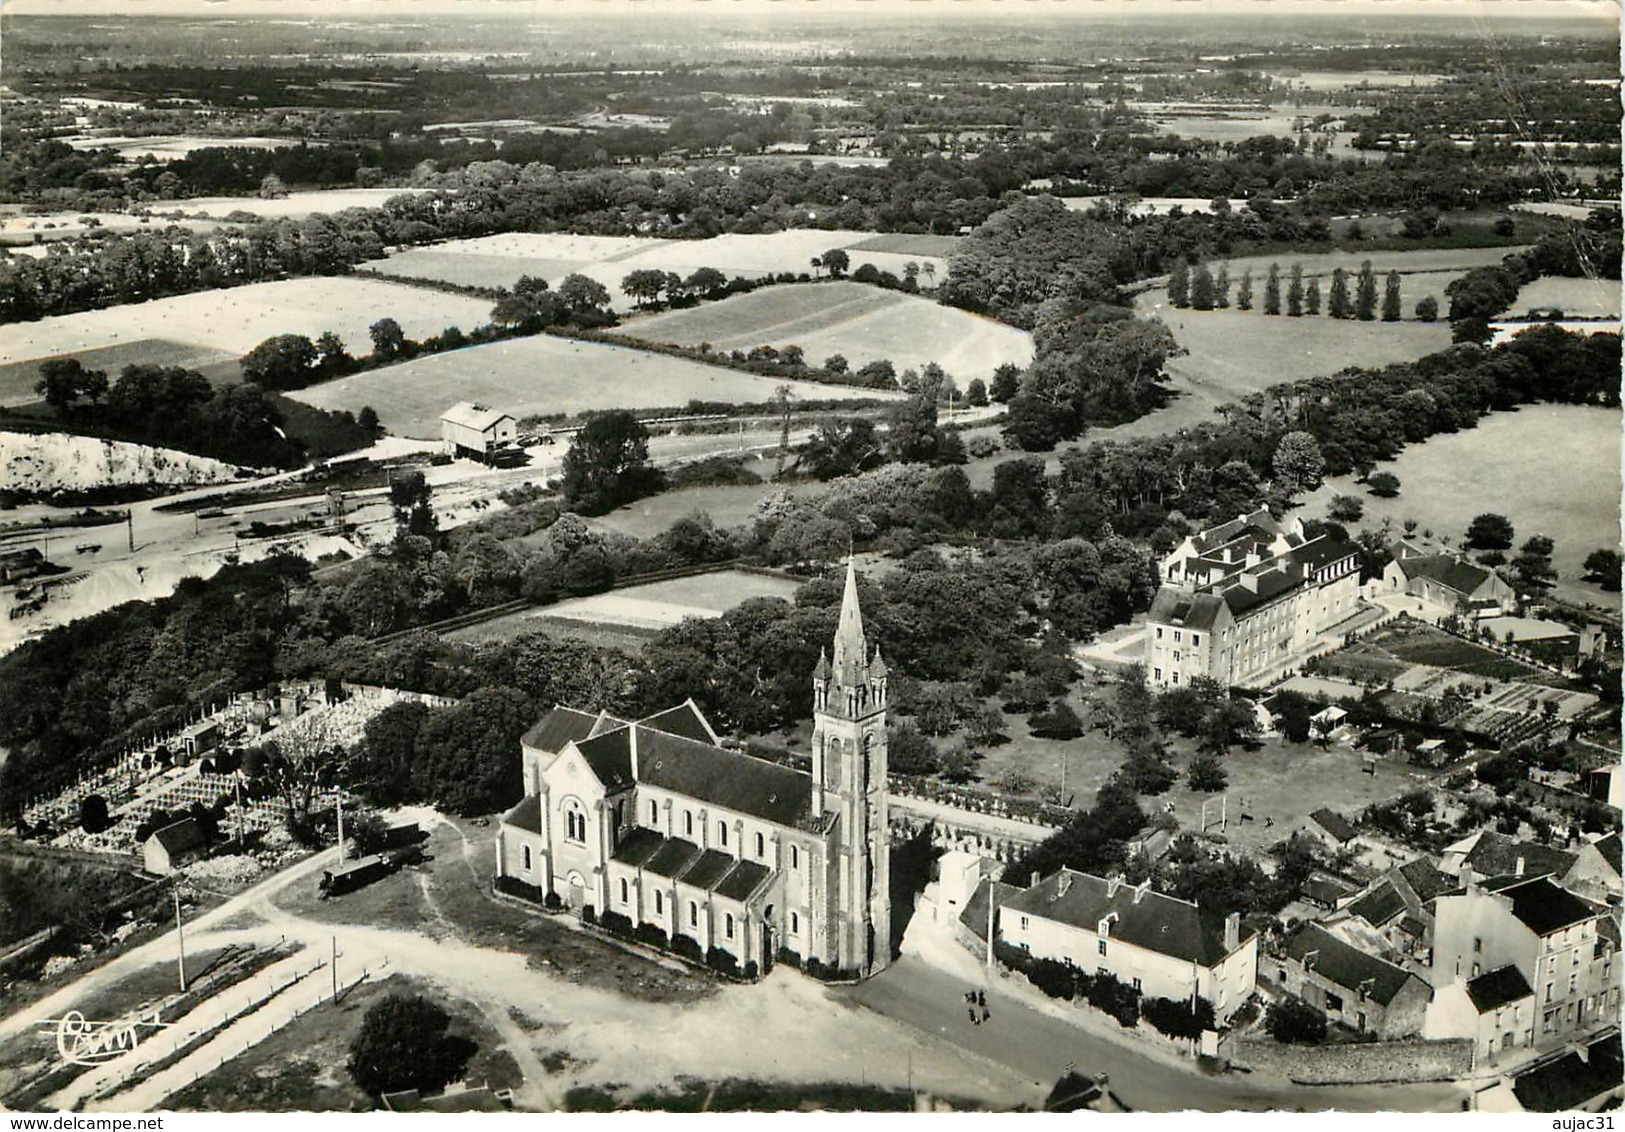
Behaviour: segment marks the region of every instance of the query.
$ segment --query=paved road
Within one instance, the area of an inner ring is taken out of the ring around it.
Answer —
[[[1234,1110],[1458,1111],[1462,1092],[1448,1085],[1395,1085],[1352,1087],[1305,1087],[1281,1080],[1242,1074],[1209,1076],[1193,1068],[1176,1068],[1164,1060],[1100,1037],[1066,1021],[1043,1014],[1016,1000],[996,983],[986,994],[992,1017],[987,1025],[971,1025],[962,996],[969,987],[964,980],[907,955],[878,977],[838,992],[844,997],[1020,1072],[1047,1089],[1073,1061],[1081,1073],[1108,1073],[1111,1091],[1132,1109],[1149,1111]]]

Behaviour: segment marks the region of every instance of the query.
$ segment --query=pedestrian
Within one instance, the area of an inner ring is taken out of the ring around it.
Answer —
[[[986,1003],[985,992],[981,991],[976,991],[976,999],[977,1005],[986,1008]]]
[[[981,1020],[984,1022],[990,1021],[990,1012],[984,1005],[982,1009]]]
[[[974,1008],[970,1008],[968,1012],[971,1020],[973,1024],[980,1024],[978,1017]]]

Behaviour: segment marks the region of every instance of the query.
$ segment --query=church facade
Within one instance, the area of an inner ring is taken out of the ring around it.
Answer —
[[[715,947],[764,972],[781,949],[834,970],[868,976],[885,967],[890,959],[889,855],[886,789],[887,667],[865,640],[853,568],[849,565],[833,651],[822,655],[812,677],[814,725],[811,772],[798,771],[725,748],[693,700],[635,722],[558,706],[524,736],[521,746],[525,798],[502,819],[496,847],[496,874],[558,898],[575,910],[623,915],[634,925],[653,925],[671,937],[688,936],[706,953]]]

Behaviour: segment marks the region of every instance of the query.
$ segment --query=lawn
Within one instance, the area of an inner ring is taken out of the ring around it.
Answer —
[[[290,394],[295,400],[321,409],[357,411],[371,404],[390,433],[418,439],[437,439],[441,436],[440,414],[457,401],[472,400],[496,407],[515,416],[573,414],[594,410],[680,407],[695,399],[728,403],[764,403],[772,400],[778,387],[787,383],[797,397],[815,401],[846,397],[887,397],[885,393],[807,382],[790,382],[627,347],[541,335],[463,348],[345,377]]]
[[[496,1030],[473,1003],[449,997],[438,988],[407,976],[393,975],[385,979],[364,981],[335,1006],[326,1004],[287,1025],[257,1045],[169,1098],[165,1106],[180,1111],[227,1112],[279,1111],[283,1112],[354,1111],[372,1109],[372,1099],[351,1081],[346,1066],[350,1045],[370,1004],[390,995],[424,995],[445,1009],[452,1019],[447,1034],[471,1042],[475,1047],[465,1067],[464,1078],[474,1085],[487,1084],[493,1089],[514,1088],[522,1082],[518,1067]]]
[[[809,362],[816,365],[838,352],[855,368],[874,360],[890,360],[899,370],[935,362],[964,383],[973,378],[989,379],[996,366],[1008,362],[1023,366],[1032,360],[1031,336],[1023,331],[919,297],[855,283],[829,282],[818,284],[780,285],[725,300],[627,321],[623,332],[646,340],[695,346],[707,342],[719,350],[748,349],[761,345],[801,345]]]
[[[1474,515],[1488,511],[1503,513],[1515,524],[1518,542],[1538,532],[1555,539],[1554,562],[1561,592],[1618,609],[1620,599],[1580,580],[1582,561],[1593,549],[1620,545],[1620,411],[1595,407],[1535,405],[1484,417],[1475,429],[1434,437],[1424,443],[1407,447],[1396,460],[1381,467],[1401,478],[1401,495],[1389,501],[1370,496],[1350,477],[1336,477],[1303,501],[1304,515],[1323,515],[1333,495],[1354,494],[1365,502],[1362,526],[1375,527],[1388,517],[1397,531],[1408,517],[1417,520],[1421,530],[1449,536],[1458,544]]]
[[[409,338],[424,338],[454,324],[468,329],[489,319],[490,303],[407,285],[350,277],[296,279],[208,291],[10,325],[0,332],[0,365],[150,341],[160,362],[181,347],[241,356],[267,338],[289,332],[314,338],[328,329],[338,333],[353,354],[366,354],[372,349],[368,326],[384,316],[395,318]],[[133,350],[124,362],[150,360]]]
[[[132,364],[178,366],[202,372],[214,385],[235,384],[240,378],[239,353],[160,339],[138,339],[130,342],[74,352],[74,356],[87,368],[104,370],[115,380],[124,366]],[[41,400],[34,389],[44,357],[0,365],[0,405],[11,407],[31,404]]]
[[[1621,309],[1621,286],[1619,280],[1552,277],[1540,277],[1522,287],[1508,312],[1512,314],[1520,314],[1533,309],[1557,308],[1569,317],[1588,318],[1619,317]]]

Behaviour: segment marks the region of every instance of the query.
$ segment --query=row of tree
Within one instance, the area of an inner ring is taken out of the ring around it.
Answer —
[[[1226,309],[1231,306],[1229,264],[1221,263],[1216,274],[1205,261],[1197,264],[1193,273],[1184,260],[1176,260],[1168,282],[1169,301],[1175,308],[1203,310]],[[1336,319],[1376,320],[1379,314],[1377,276],[1369,259],[1362,262],[1351,289],[1349,273],[1341,266],[1332,270],[1325,313]],[[1301,264],[1293,264],[1287,280],[1285,310],[1287,316],[1320,315],[1322,308],[1321,282],[1318,276],[1305,277]],[[1396,269],[1386,273],[1380,307],[1381,321],[1394,322],[1403,318],[1402,277]],[[1280,264],[1271,263],[1264,283],[1261,308],[1265,315],[1283,314]],[[1250,267],[1243,270],[1236,284],[1234,304],[1239,311],[1254,310],[1254,281]],[[1430,295],[1417,302],[1414,316],[1427,323],[1438,319],[1438,302]]]

